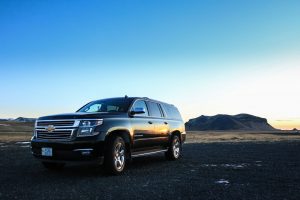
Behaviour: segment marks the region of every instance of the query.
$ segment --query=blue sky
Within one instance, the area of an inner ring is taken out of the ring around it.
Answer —
[[[300,112],[298,104],[300,99],[299,77],[300,73],[300,1],[292,1],[153,1],[135,0],[137,1],[0,1],[0,49],[1,89],[0,118],[24,116],[31,117],[63,112],[72,112],[90,100],[115,96],[145,96],[173,103],[179,107],[185,120],[202,114],[209,115],[220,113],[236,114],[245,112],[266,117],[278,127],[282,127],[283,121],[294,123],[290,126],[300,127]]]

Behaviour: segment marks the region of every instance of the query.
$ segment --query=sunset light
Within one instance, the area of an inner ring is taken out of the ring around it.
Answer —
[[[214,4],[206,1],[205,6],[196,1],[188,5],[188,12],[176,4],[160,3],[160,9],[154,6],[143,7],[141,3],[133,4],[130,9],[122,9],[125,4],[121,1],[114,14],[104,8],[110,4],[99,3],[94,7],[83,2],[73,4],[80,14],[63,12],[68,9],[63,3],[59,9],[53,4],[49,5],[45,2],[23,2],[16,6],[6,1],[1,19],[4,32],[1,33],[0,61],[2,78],[0,84],[6,86],[2,88],[0,118],[33,117],[64,112],[73,112],[86,102],[102,98],[127,95],[132,96],[146,96],[177,104],[185,121],[203,115],[248,113],[266,118],[277,128],[289,129],[300,128],[299,121],[295,120],[300,117],[299,107],[300,97],[300,42],[299,9],[279,1],[275,3],[257,2],[258,7],[254,4],[242,2],[229,3],[221,2]],[[114,25],[105,21],[113,21]]]
[[[59,199],[82,200],[92,199],[103,200],[199,200],[203,199],[242,200],[300,200],[300,0],[0,0],[0,7],[0,178],[0,200],[20,199],[25,200]]]

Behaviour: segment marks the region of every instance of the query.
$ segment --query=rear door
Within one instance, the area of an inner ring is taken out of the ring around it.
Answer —
[[[162,103],[161,106],[163,109],[165,116],[165,120],[168,124],[169,128],[169,132],[171,133],[175,131],[180,131],[178,132],[183,133],[185,129],[184,128],[184,124],[181,116],[179,111],[178,110],[175,106],[170,104]]]
[[[147,101],[147,106],[149,110],[149,114],[151,118],[152,124],[153,122],[154,128],[153,132],[151,135],[152,139],[151,140],[151,145],[154,146],[164,146],[167,144],[168,140],[169,126],[167,121],[165,120],[163,111],[159,103],[151,101]]]

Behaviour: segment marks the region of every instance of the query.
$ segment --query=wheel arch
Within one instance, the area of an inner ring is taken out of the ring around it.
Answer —
[[[105,144],[107,144],[107,141],[111,138],[115,136],[119,136],[123,138],[127,149],[130,151],[133,143],[132,140],[131,135],[130,137],[130,133],[129,131],[124,129],[119,129],[121,130],[114,130],[108,133],[105,137]]]
[[[182,141],[181,134],[182,133],[178,130],[173,130],[175,131],[171,132],[169,140],[171,140],[171,138],[175,135],[177,135],[179,137],[180,141]]]

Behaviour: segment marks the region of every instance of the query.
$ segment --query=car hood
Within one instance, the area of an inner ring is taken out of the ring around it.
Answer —
[[[77,112],[75,113],[69,113],[53,115],[45,116],[38,118],[38,120],[51,120],[68,119],[89,119],[110,118],[121,117],[125,117],[129,115],[126,113],[113,113],[105,112],[91,113]]]

